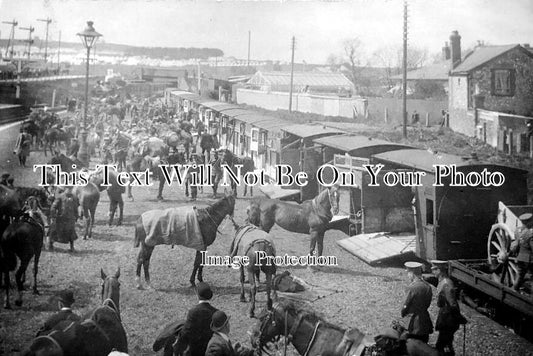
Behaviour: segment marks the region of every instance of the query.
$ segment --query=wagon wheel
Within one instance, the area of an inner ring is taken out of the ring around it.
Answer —
[[[512,287],[517,277],[517,271],[516,258],[509,256],[510,252],[510,246],[514,236],[507,225],[498,222],[497,224],[493,225],[489,235],[487,245],[488,257],[488,261],[492,268],[493,272],[493,278],[505,286]]]

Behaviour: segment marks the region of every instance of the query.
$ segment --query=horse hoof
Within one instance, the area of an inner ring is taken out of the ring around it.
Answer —
[[[5,304],[4,309],[9,310],[13,309],[12,308],[10,304]]]
[[[240,302],[246,303],[244,302],[246,302],[246,298],[243,296],[240,297]]]
[[[122,224],[122,222],[120,221],[118,222],[117,222],[116,226],[121,226]]]
[[[19,307],[22,306],[22,300],[16,300],[15,303],[15,305]]]
[[[248,318],[255,318],[254,312],[252,311],[253,312],[249,312],[248,316],[250,317]]]
[[[137,284],[136,287],[136,289],[140,290],[144,290],[143,286],[139,284]]]
[[[34,295],[40,295],[40,292],[36,289],[34,289],[33,292]]]

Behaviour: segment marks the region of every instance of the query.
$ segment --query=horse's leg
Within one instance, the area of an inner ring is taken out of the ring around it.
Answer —
[[[20,265],[15,274],[16,281],[18,294],[14,304],[17,306],[21,306],[22,304],[23,285],[22,276],[26,270],[31,258],[31,256],[22,256],[20,259]]]
[[[198,275],[197,277],[199,282],[203,282],[202,272],[201,259],[201,255],[200,251],[196,251],[196,254],[194,262],[193,269],[190,279],[190,281],[191,287],[195,286],[195,278],[198,271]]]
[[[165,181],[163,176],[162,178],[162,172],[160,168],[159,173],[159,179],[158,194],[157,199],[159,200],[163,200],[163,196],[162,195]]]
[[[143,240],[142,244],[144,247],[143,263],[145,279],[146,284],[148,289],[152,289],[152,287],[150,281],[149,267],[150,263],[151,256],[154,249],[154,247],[150,246],[144,244]]]
[[[265,274],[266,276],[266,286],[267,300],[267,304],[268,306],[272,305],[271,290],[272,292],[272,278],[275,273],[275,269],[272,268],[272,266],[268,266],[267,265]],[[276,295],[275,291],[274,289],[273,294]]]
[[[118,226],[122,225],[123,217],[123,213],[124,203],[122,197],[122,195],[121,194],[118,201],[119,213],[119,218],[117,222],[117,226]]]
[[[4,278],[5,297],[5,301],[4,308],[7,309],[11,309],[9,293],[11,287],[10,282],[10,275],[9,271],[5,271],[2,273]]]
[[[85,240],[89,237],[90,219],[89,209],[85,207],[83,207],[83,214],[85,222],[85,230],[83,240]]]
[[[117,203],[118,203],[114,198],[110,197],[109,217],[108,224],[110,226],[112,225],[114,217],[117,207]]]
[[[246,183],[244,186],[244,191],[243,196],[246,196],[247,192],[248,185]]]
[[[189,180],[186,180],[185,183],[185,193],[186,197],[189,197]]]
[[[245,278],[244,266],[241,265],[240,268],[240,276],[241,290],[240,301],[242,302],[246,302],[245,294],[245,290],[244,286]]]
[[[34,276],[33,285],[33,293],[34,295],[38,295],[40,294],[37,288],[37,283],[38,267],[41,251],[40,247],[35,253],[34,257],[34,261],[33,278]]]
[[[254,317],[255,303],[256,293],[257,291],[255,274],[253,268],[252,268],[248,270],[248,277],[250,285],[250,303],[251,301],[249,312],[249,317],[252,318]]]
[[[133,201],[134,201],[133,194],[132,196],[132,191],[131,184],[128,184],[127,189],[127,197]]]

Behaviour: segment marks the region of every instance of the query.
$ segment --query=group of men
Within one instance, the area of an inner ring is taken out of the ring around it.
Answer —
[[[433,284],[437,281],[437,304],[439,311],[435,325],[435,330],[439,331],[438,339],[435,346],[438,352],[445,356],[451,356],[455,355],[453,344],[454,335],[461,325],[467,322],[460,312],[456,291],[453,282],[448,275],[448,261],[433,260],[432,263],[432,271],[435,278],[424,278],[422,272],[423,264],[416,262],[406,262],[405,264],[411,284],[408,287],[407,297],[401,311],[401,317],[411,315],[409,324],[407,338],[411,338],[419,340],[425,343],[429,342],[429,336],[434,330],[432,321],[428,311],[431,304],[433,295],[431,286],[428,282]]]

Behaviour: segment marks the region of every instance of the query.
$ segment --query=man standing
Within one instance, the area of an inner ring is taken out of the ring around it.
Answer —
[[[205,356],[251,356],[254,350],[250,350],[243,347],[238,343],[233,346],[229,337],[230,330],[229,317],[222,311],[216,311],[213,315],[211,325],[211,329],[213,334],[208,344]]]
[[[197,199],[198,189],[198,185],[204,182],[198,182],[198,175],[200,170],[199,166],[199,162],[197,154],[193,153],[190,157],[189,168],[187,172],[186,179],[186,183],[190,189],[191,196],[190,201],[194,201]]]
[[[77,238],[75,227],[75,224],[78,218],[78,211],[79,203],[77,198],[73,194],[71,188],[67,188],[63,193],[57,196],[50,210],[52,219],[56,219],[55,220],[50,229],[49,250],[53,249],[52,241],[56,241],[62,243],[70,243],[70,251],[74,253],[74,242]]]
[[[524,225],[516,230],[515,235],[515,239],[511,245],[511,253],[517,253],[518,251],[517,262],[518,275],[513,287],[513,289],[518,292],[525,279],[525,276],[528,271],[533,275],[533,229],[531,229],[533,214],[529,213],[526,213],[519,216],[519,218]]]
[[[436,322],[435,328],[439,333],[436,348],[442,356],[451,356],[455,355],[453,344],[454,334],[459,329],[459,325],[467,323],[466,319],[461,315],[455,289],[453,282],[448,275],[448,261],[443,261],[436,260],[431,261],[433,274],[438,278],[437,293],[437,306],[440,308]]]
[[[184,324],[174,348],[175,354],[181,354],[188,344],[190,356],[205,356],[206,348],[213,333],[210,327],[213,314],[217,311],[209,302],[213,295],[211,288],[207,283],[201,282],[197,286],[197,294],[199,301],[196,306],[189,310]]]
[[[27,157],[30,153],[31,144],[32,140],[31,135],[28,134],[26,129],[21,128],[20,133],[17,139],[13,153],[17,155],[19,160],[19,165],[22,167],[26,167],[26,161]]]
[[[217,189],[223,174],[218,152],[214,150],[212,158],[210,162],[209,163],[211,166],[211,173],[213,185],[212,190],[213,188],[213,198],[217,198]]]
[[[80,320],[80,317],[72,311],[72,305],[75,301],[72,290],[64,290],[59,293],[59,300],[58,302],[59,312],[58,312],[47,319],[42,327],[38,330],[37,336],[46,335],[50,331],[59,323],[63,321],[70,321],[74,322]]]
[[[401,311],[401,318],[412,314],[408,328],[408,338],[414,338],[427,343],[429,339],[429,335],[433,332],[433,325],[428,310],[432,300],[432,293],[431,286],[426,282],[422,280],[422,264],[417,262],[405,262],[405,266],[407,270],[409,279],[411,283],[408,288],[408,293],[405,302]]]

